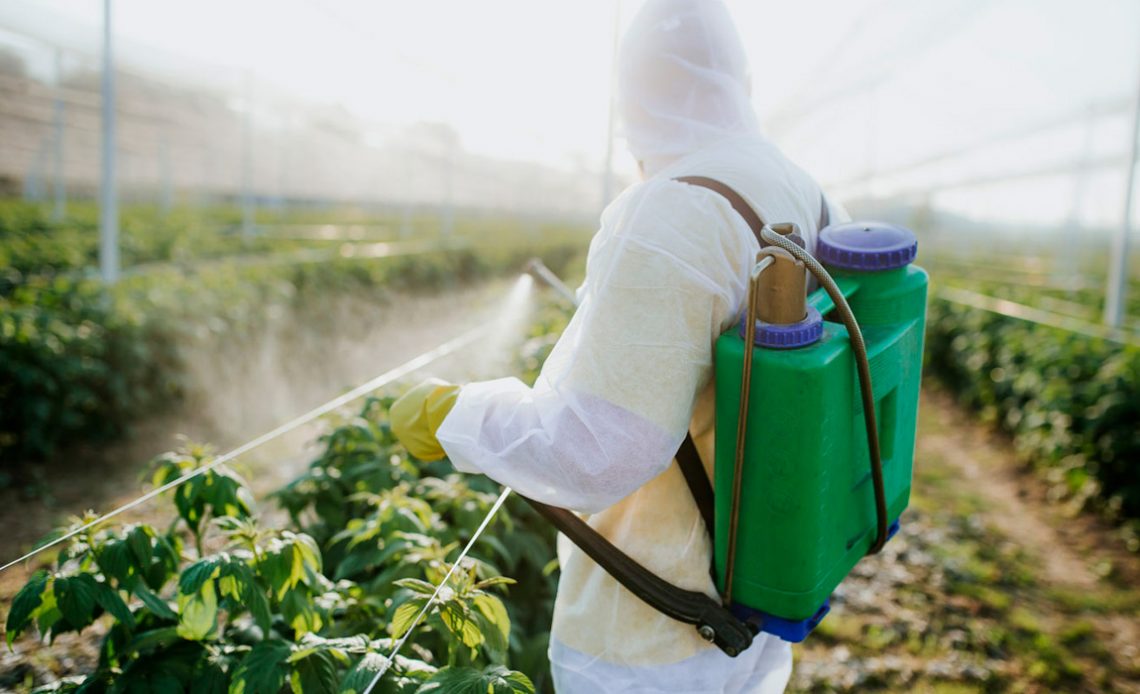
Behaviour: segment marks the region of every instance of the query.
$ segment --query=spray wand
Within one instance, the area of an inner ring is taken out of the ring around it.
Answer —
[[[578,306],[578,300],[575,292],[571,289],[552,271],[537,257],[531,259],[527,264],[525,268],[525,272],[542,281],[557,292],[574,306]]]

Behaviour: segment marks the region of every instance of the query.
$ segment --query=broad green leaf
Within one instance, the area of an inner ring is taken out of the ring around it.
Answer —
[[[210,557],[201,560],[189,566],[182,572],[179,581],[179,592],[185,595],[192,595],[198,592],[204,584],[215,576],[219,569],[222,560],[217,557]]]
[[[296,534],[296,545],[300,550],[303,561],[312,570],[318,572],[322,570],[322,554],[315,540],[307,534]]]
[[[296,663],[290,677],[290,685],[294,694],[335,694],[338,690],[339,681],[337,661],[329,651],[318,651]]]
[[[278,694],[285,684],[288,668],[285,662],[291,651],[290,643],[276,639],[259,641],[245,657],[236,672],[230,690],[230,694]]]
[[[389,624],[389,631],[395,639],[404,635],[409,629],[427,601],[426,599],[414,599],[400,605],[395,612]]]
[[[127,533],[126,539],[132,553],[138,565],[144,567],[149,565],[153,556],[152,537],[153,532],[148,527],[140,525],[133,528]]]
[[[267,551],[258,565],[258,570],[268,583],[275,596],[279,600],[283,599],[287,591],[291,588],[292,556],[291,548],[282,548],[278,546],[275,550]]]
[[[287,584],[289,588],[293,588],[305,578],[305,563],[306,559],[305,554],[299,543],[293,542],[289,551],[291,556],[290,571]]]
[[[228,694],[230,686],[230,674],[225,671],[220,663],[212,659],[203,659],[198,664],[193,674],[193,679],[189,686],[189,694]]]
[[[287,593],[280,604],[282,613],[286,620],[294,630],[298,637],[306,633],[319,631],[323,624],[323,619],[313,600],[302,591],[295,590]]]
[[[346,675],[341,684],[340,694],[362,694],[379,672],[387,666],[388,659],[377,653],[366,653]]]
[[[145,571],[144,578],[146,583],[153,591],[160,591],[171,575],[178,571],[180,563],[181,540],[177,537],[156,536],[151,566]]]
[[[133,594],[140,599],[146,608],[159,618],[170,620],[177,620],[179,617],[176,611],[170,607],[166,601],[156,594],[141,584],[134,587]]]
[[[430,597],[435,593],[436,586],[420,579],[409,578],[396,581],[393,583],[398,586],[412,591],[417,594]]]
[[[188,640],[197,641],[208,638],[214,631],[217,625],[218,605],[214,582],[210,580],[202,584],[200,590],[192,595],[179,594],[179,606],[180,618],[178,629],[179,635]]]
[[[483,629],[484,634],[491,649],[499,653],[505,652],[509,642],[511,622],[508,613],[502,601],[497,597],[487,594],[482,594],[474,597],[472,604],[476,611],[486,620],[488,628]]]
[[[69,578],[56,578],[53,587],[56,597],[58,606],[64,618],[75,628],[81,628],[87,625],[92,621],[94,608],[96,604],[97,585],[94,577],[89,574],[80,574]]]
[[[117,591],[106,583],[96,583],[94,598],[95,602],[118,621],[133,629],[135,624],[134,618],[130,610]]]
[[[163,627],[165,628],[154,629],[138,633],[131,641],[127,648],[127,653],[148,653],[157,649],[164,649],[178,642],[181,638],[176,627]]]
[[[109,579],[114,579],[121,585],[128,585],[136,579],[136,562],[130,546],[126,540],[111,541],[102,546],[96,553],[96,561],[103,574]]]
[[[41,634],[47,634],[49,630],[53,630],[56,623],[64,618],[58,606],[55,589],[55,580],[49,582],[47,589],[45,589],[41,596],[42,601],[38,609],[34,613],[37,626]]]
[[[447,629],[454,637],[458,637],[465,646],[473,649],[478,647],[484,643],[485,637],[479,624],[473,617],[466,605],[456,599],[443,604],[438,613],[439,617]]]
[[[244,590],[242,594],[245,605],[257,625],[266,632],[270,629],[272,620],[271,610],[268,598],[264,590],[251,577],[244,585]]]
[[[42,595],[50,579],[50,574],[45,570],[41,569],[34,574],[13,599],[6,623],[6,635],[7,643],[10,647],[13,642],[26,628],[31,622],[33,614],[41,605],[43,599]]]
[[[230,598],[236,601],[240,601],[241,597],[241,587],[238,581],[233,574],[219,575],[218,582],[218,591],[221,598]]]
[[[496,576],[477,582],[472,588],[475,590],[485,590],[488,588],[503,585],[512,585],[517,584],[515,580],[511,578],[503,576]]]
[[[442,669],[416,690],[416,694],[534,694],[535,690],[533,683],[524,674],[499,666],[492,666],[482,671],[472,668],[450,668]]]

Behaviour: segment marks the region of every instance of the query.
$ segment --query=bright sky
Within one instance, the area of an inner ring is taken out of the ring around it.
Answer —
[[[1121,155],[1127,150],[1129,118],[1140,80],[1140,2],[1129,0],[793,0],[728,0],[752,59],[756,105],[770,135],[819,179],[837,184],[879,173],[873,191],[920,190],[939,183],[937,202],[1010,219],[1065,218],[1077,210],[1088,220],[1107,224],[1119,219],[1124,164],[1089,169],[1081,184],[1075,175],[980,187],[971,180]],[[339,104],[381,126],[428,120],[451,122],[468,150],[505,157],[599,167],[605,148],[616,0],[537,1],[351,0],[115,0],[115,29],[124,63],[238,86],[248,70],[261,83],[312,100]],[[0,27],[96,53],[102,3],[96,0],[0,0]],[[1032,125],[1059,120],[1071,125],[1001,143],[918,170],[887,174],[917,161],[965,149],[993,135],[1029,131]],[[618,23],[626,24],[640,1],[622,0]],[[865,192],[865,185],[838,186],[850,195]],[[1091,107],[1108,110],[1104,117],[1084,117]],[[620,170],[631,169],[624,152],[616,160]]]

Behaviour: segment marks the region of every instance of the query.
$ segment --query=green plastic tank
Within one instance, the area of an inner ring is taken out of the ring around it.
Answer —
[[[790,641],[801,641],[827,613],[830,595],[875,541],[877,527],[870,461],[856,368],[846,327],[828,319],[834,305],[822,288],[808,296],[809,316],[822,316],[822,330],[796,336],[796,326],[775,326],[775,347],[755,346],[744,461],[732,605],[738,616],[755,621],[760,629]],[[870,364],[888,512],[893,531],[909,501],[915,445],[928,279],[926,272],[912,263],[918,248],[913,233],[899,226],[877,223],[854,223],[829,227],[821,233],[816,255],[840,286],[864,334]],[[720,336],[716,344],[715,569],[719,588],[723,594],[745,338],[744,323]]]

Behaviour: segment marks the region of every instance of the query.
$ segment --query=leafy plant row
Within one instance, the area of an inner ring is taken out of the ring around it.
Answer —
[[[442,217],[426,209],[407,216],[404,210],[373,211],[342,208],[259,210],[255,221],[263,231],[244,238],[239,232],[243,213],[236,206],[218,205],[176,208],[165,212],[155,206],[129,205],[123,209],[119,237],[120,258],[125,268],[152,263],[188,264],[240,254],[274,254],[307,248],[336,248],[343,240],[322,237],[304,238],[274,233],[275,225],[289,233],[291,225],[369,225],[366,241],[439,238]],[[45,276],[95,274],[99,263],[98,207],[92,202],[73,201],[68,207],[68,216],[60,222],[51,220],[46,206],[14,200],[0,200],[0,295],[6,295],[16,287]],[[452,238],[512,246],[529,237],[580,237],[584,230],[567,223],[533,223],[513,217],[470,215],[455,220]]]
[[[272,496],[283,512],[273,524],[261,520],[244,479],[224,465],[197,476],[168,496],[179,519],[165,531],[146,524],[92,530],[73,539],[51,568],[36,572],[14,599],[6,619],[8,644],[33,629],[49,641],[66,632],[82,631],[101,619],[111,620],[95,672],[54,683],[40,691],[79,692],[229,692],[233,694],[362,692],[384,667],[396,641],[407,634],[421,610],[428,614],[387,670],[375,692],[483,692],[502,694],[530,692],[545,684],[547,634],[555,584],[552,572],[553,534],[523,503],[509,502],[433,603],[430,599],[454,559],[496,499],[497,489],[487,479],[458,476],[446,461],[424,465],[410,458],[392,436],[385,418],[390,399],[370,399],[361,411],[322,438],[323,450],[307,471]],[[152,465],[154,486],[211,463],[212,456],[201,446],[161,456]]]
[[[583,238],[569,234],[549,237],[492,236],[471,247],[434,254],[372,260],[344,259],[331,262],[259,267],[215,267],[200,273],[167,272],[125,279],[108,291],[96,282],[61,278],[17,283],[0,296],[0,460],[23,463],[49,460],[62,446],[104,441],[120,436],[138,415],[175,403],[183,393],[184,356],[190,350],[210,349],[211,343],[257,333],[274,310],[302,306],[339,293],[359,292],[382,293],[387,287],[436,289],[520,269],[528,256],[542,255],[551,266],[560,266],[581,252]],[[23,221],[36,233],[53,234],[34,219]],[[12,472],[11,464],[0,470],[0,486]],[[15,231],[0,229],[4,247]]]
[[[934,298],[931,302],[927,338],[927,367],[966,404],[1001,429],[1011,434],[1020,454],[1044,470],[1057,493],[1082,504],[1092,503],[1117,517],[1140,518],[1140,382],[1140,347],[1095,339]]]

